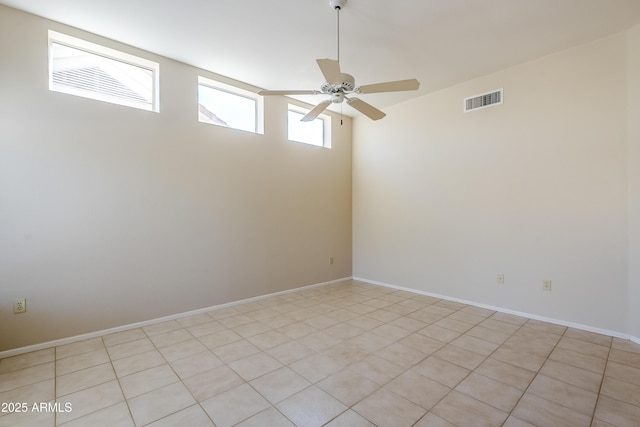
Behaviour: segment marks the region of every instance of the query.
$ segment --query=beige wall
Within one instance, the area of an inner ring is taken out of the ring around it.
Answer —
[[[628,32],[628,74],[628,132],[629,198],[629,254],[628,258],[629,274],[629,332],[640,343],[640,24]]]
[[[345,117],[344,126],[333,120],[331,150],[286,141],[286,98],[267,98],[264,136],[197,123],[197,75],[214,76],[186,65],[140,51],[21,12],[0,6],[0,271],[0,351],[150,319],[255,296],[351,276],[351,120]],[[56,93],[47,90],[47,32],[50,28],[160,62],[161,113],[152,113]],[[13,315],[12,300],[26,296],[28,313]]]
[[[638,302],[628,306],[627,243],[628,238],[626,34],[617,34],[388,108],[386,119],[374,123],[358,118],[354,119],[354,276],[621,333],[629,333],[628,309],[638,311]],[[463,98],[504,87],[504,105],[468,113],[462,112]],[[542,290],[543,279],[552,279],[552,292]],[[506,283],[498,286],[495,275],[503,272]]]

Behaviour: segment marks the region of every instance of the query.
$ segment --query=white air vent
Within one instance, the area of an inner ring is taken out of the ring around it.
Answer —
[[[481,94],[470,97],[464,98],[464,112],[467,112],[492,106],[498,105],[503,103],[503,89],[499,89],[494,91]]]

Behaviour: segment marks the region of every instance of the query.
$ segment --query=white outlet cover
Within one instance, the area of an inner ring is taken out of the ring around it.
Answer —
[[[16,299],[14,302],[14,314],[17,314],[26,312],[26,301],[25,297],[20,299]]]

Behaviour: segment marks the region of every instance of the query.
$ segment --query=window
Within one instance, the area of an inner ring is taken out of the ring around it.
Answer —
[[[213,124],[256,133],[263,133],[262,114],[263,105],[261,97],[255,93],[199,76],[198,84],[198,113],[200,122]]]
[[[330,117],[322,114],[312,121],[302,123],[301,119],[310,111],[294,105],[289,104],[288,117],[288,140],[323,147],[330,148]]]
[[[117,104],[150,111],[158,111],[158,75],[159,67],[157,63],[53,31],[49,31],[49,86],[50,90]]]

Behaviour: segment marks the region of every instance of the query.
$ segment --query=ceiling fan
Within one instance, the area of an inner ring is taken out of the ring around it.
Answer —
[[[341,72],[339,61],[340,53],[340,11],[345,5],[347,0],[330,0],[329,4],[337,13],[337,59],[317,59],[316,61],[325,80],[319,90],[262,90],[257,93],[261,95],[317,95],[322,94],[331,96],[330,98],[320,102],[307,114],[300,121],[312,121],[333,103],[341,103],[345,101],[349,105],[373,120],[382,119],[386,114],[359,98],[345,96],[347,95],[418,90],[420,83],[415,79],[410,79],[358,86],[355,85],[355,80],[352,75]]]

